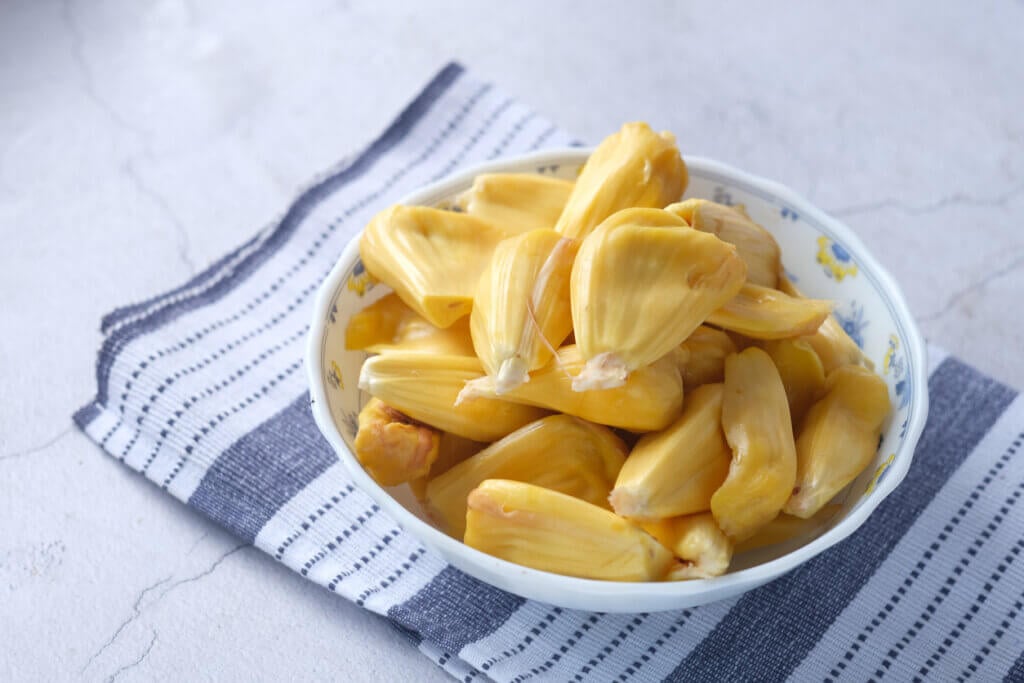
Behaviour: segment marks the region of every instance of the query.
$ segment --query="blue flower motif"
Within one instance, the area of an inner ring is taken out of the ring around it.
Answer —
[[[716,186],[713,192],[713,200],[714,202],[728,206],[732,206],[734,203],[731,194],[721,186]]]
[[[910,382],[908,377],[906,360],[899,351],[900,345],[900,339],[894,334],[890,334],[888,347],[883,360],[883,373],[894,377],[895,381],[894,388],[899,404],[899,410],[909,405],[910,396]]]
[[[845,315],[837,309],[833,313],[836,319],[840,324],[843,329],[858,346],[863,349],[864,343],[863,333],[868,324],[864,317],[864,307],[855,302],[851,302],[849,315]]]
[[[820,235],[817,239],[818,248],[817,261],[823,266],[825,274],[838,281],[842,281],[847,276],[856,276],[858,272],[858,267],[847,250],[839,244],[824,235]]]
[[[902,409],[909,403],[908,383],[906,379],[902,379],[897,382],[895,386],[895,391],[899,401],[899,408]]]
[[[352,412],[346,412],[342,417],[342,422],[347,433],[347,435],[355,436],[358,431],[358,417],[356,413]]]
[[[850,262],[851,258],[850,254],[838,243],[834,242],[831,246],[832,253],[839,262],[846,263]]]
[[[357,259],[350,274],[347,279],[346,288],[350,291],[355,292],[359,297],[363,297],[367,291],[371,289],[377,281],[367,272],[361,259]]]

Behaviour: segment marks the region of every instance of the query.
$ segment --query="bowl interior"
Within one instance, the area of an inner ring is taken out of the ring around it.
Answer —
[[[685,196],[705,198],[729,205],[743,205],[751,218],[773,233],[781,247],[786,273],[806,295],[834,300],[836,318],[866,354],[888,386],[893,406],[874,460],[868,468],[835,499],[842,507],[818,536],[853,516],[861,517],[883,497],[906,472],[926,406],[926,387],[921,386],[923,354],[911,351],[921,348],[920,336],[907,317],[897,292],[857,241],[829,219],[792,196],[788,191],[709,162],[687,158],[691,179]],[[345,350],[344,338],[348,317],[391,291],[370,279],[354,250],[323,305],[323,333],[319,339],[319,363],[312,362],[322,374],[323,391],[333,424],[345,445],[352,450],[359,410],[369,398],[357,389],[359,371],[366,354]],[[586,157],[586,151],[572,150],[542,158],[503,164],[503,171],[540,173],[573,180]],[[730,575],[781,558],[812,539],[800,538],[735,556]],[[470,186],[473,176],[466,175],[420,193],[412,203],[447,208],[455,195]],[[434,526],[406,485],[386,489],[409,513]]]

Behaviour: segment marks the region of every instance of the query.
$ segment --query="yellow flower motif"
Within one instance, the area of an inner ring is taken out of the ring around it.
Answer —
[[[889,375],[892,371],[895,354],[899,347],[899,339],[895,334],[891,334],[889,340],[888,347],[883,359],[883,370],[885,375]]]
[[[819,236],[817,240],[818,247],[817,260],[825,269],[826,274],[838,281],[842,280],[847,276],[856,276],[858,268],[847,251],[840,245],[835,243],[826,236]]]
[[[357,275],[352,275],[347,282],[347,289],[356,293],[361,297],[376,283],[376,280],[365,270]]]
[[[330,363],[331,370],[328,378],[332,386],[343,391],[344,387],[342,372],[336,362],[332,360]]]
[[[893,453],[877,468],[871,480],[866,488],[864,495],[867,496],[873,491],[877,483],[884,472],[892,463],[895,458],[895,454]]]

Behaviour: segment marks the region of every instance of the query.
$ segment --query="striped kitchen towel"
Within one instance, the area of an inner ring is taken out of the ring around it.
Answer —
[[[75,422],[108,453],[302,575],[393,621],[438,665],[462,680],[759,680],[1024,680],[1024,559],[1022,438],[1024,403],[1015,392],[934,349],[931,353],[931,416],[907,479],[852,537],[773,583],[739,597],[698,608],[658,614],[612,615],[567,610],[523,600],[464,576],[406,534],[352,483],[311,419],[302,361],[314,294],[344,246],[378,209],[468,163],[572,142],[568,135],[504,93],[449,64],[365,152],[330,173],[298,198],[282,219],[173,292],[116,311],[104,319],[95,400],[76,414]]]

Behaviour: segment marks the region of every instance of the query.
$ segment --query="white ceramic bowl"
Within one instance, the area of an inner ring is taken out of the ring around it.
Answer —
[[[344,334],[349,316],[390,291],[385,286],[371,284],[359,259],[358,239],[352,240],[319,290],[307,350],[307,368],[316,422],[356,482],[406,530],[467,574],[517,595],[565,607],[606,612],[648,612],[694,606],[734,596],[777,578],[853,533],[906,475],[928,411],[926,348],[897,285],[849,229],[786,188],[710,160],[686,156],[690,179],[686,196],[744,205],[751,217],[773,233],[781,246],[785,268],[805,294],[836,301],[836,316],[873,362],[888,385],[894,407],[873,464],[837,497],[842,508],[823,533],[812,539],[800,539],[736,556],[728,574],[711,579],[666,583],[627,583],[579,579],[527,568],[481,553],[444,534],[433,525],[406,486],[383,489],[362,469],[351,450],[357,426],[357,413],[368,398],[356,388],[364,353],[344,349]],[[490,163],[461,172],[404,198],[403,204],[445,207],[456,194],[470,186],[474,176],[486,172],[534,172],[573,179],[590,152],[584,148],[541,152]]]

